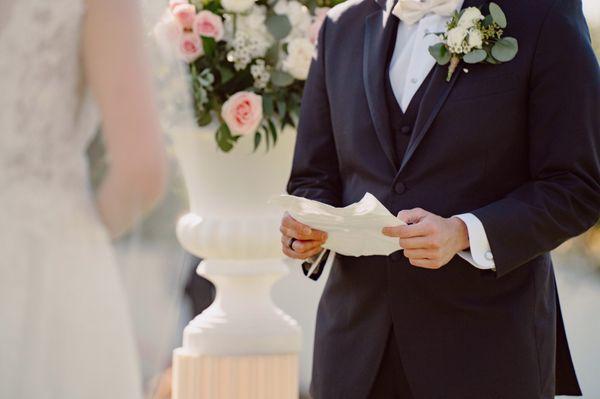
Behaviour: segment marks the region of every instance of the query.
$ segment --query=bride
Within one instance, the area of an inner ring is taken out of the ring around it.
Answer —
[[[141,398],[141,386],[130,318],[109,240],[123,233],[161,197],[166,178],[166,161],[142,47],[141,24],[135,0],[0,0],[0,397],[26,399]],[[96,196],[89,188],[85,155],[87,145],[97,129],[100,120],[110,162],[110,169]]]

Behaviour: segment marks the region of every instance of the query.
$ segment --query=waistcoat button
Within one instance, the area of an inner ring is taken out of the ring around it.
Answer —
[[[411,127],[409,126],[403,126],[401,129],[401,133],[404,133],[402,134],[408,135],[411,131]]]
[[[406,190],[406,186],[405,184],[401,182],[397,182],[394,187],[395,192],[398,194],[403,194]]]

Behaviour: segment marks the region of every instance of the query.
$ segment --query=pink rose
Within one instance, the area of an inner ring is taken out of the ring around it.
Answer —
[[[171,11],[175,8],[175,6],[182,4],[189,4],[189,1],[187,0],[170,0],[169,3],[169,7]]]
[[[196,10],[194,5],[190,4],[184,4],[178,4],[173,6],[172,13],[175,18],[181,25],[184,29],[188,30],[192,30],[194,20],[196,16]]]
[[[259,126],[263,118],[262,103],[262,97],[252,92],[242,91],[234,94],[222,105],[221,116],[233,134],[243,135],[247,135],[255,133]]]
[[[320,7],[316,8],[314,17],[313,22],[309,29],[309,40],[314,44],[317,42],[320,29],[323,23],[330,8],[328,7]]]
[[[187,32],[182,35],[180,42],[179,49],[179,54],[182,59],[189,63],[191,63],[198,59],[203,53],[202,44],[199,37],[192,33]]]
[[[195,34],[199,36],[211,37],[215,39],[215,41],[220,41],[223,37],[224,33],[224,29],[223,24],[221,17],[209,11],[205,10],[199,12],[196,16],[193,23],[193,29]]]

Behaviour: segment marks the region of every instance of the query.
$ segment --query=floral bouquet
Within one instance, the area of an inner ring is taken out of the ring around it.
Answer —
[[[194,101],[195,114],[198,125],[203,126],[218,122],[215,135],[217,145],[224,152],[230,151],[241,137],[253,137],[255,151],[263,142],[268,149],[277,142],[278,135],[288,125],[295,127],[298,117],[302,92],[314,52],[319,29],[331,4],[291,0],[171,0],[168,8],[154,30],[154,35],[160,47],[189,64]]]

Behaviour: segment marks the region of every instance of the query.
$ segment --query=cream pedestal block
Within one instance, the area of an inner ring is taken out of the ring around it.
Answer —
[[[235,399],[267,399],[298,398],[298,363],[296,354],[267,355],[259,356],[225,356],[193,355],[180,348],[174,351],[173,384],[173,397],[180,399],[201,399],[212,398]],[[215,384],[214,381],[223,381]]]
[[[174,351],[173,381],[174,399],[242,399],[246,398],[267,399],[298,399],[298,354],[300,350],[301,332],[295,320],[288,316],[272,302],[270,293],[272,285],[288,272],[281,255],[278,226],[281,216],[280,212],[267,204],[268,198],[283,193],[290,169],[295,134],[293,130],[284,131],[277,145],[268,152],[261,148],[253,154],[251,138],[242,138],[234,150],[226,154],[219,151],[214,141],[215,124],[203,128],[193,127],[173,129],[171,136],[184,176],[190,201],[190,212],[181,218],[177,227],[177,237],[186,250],[204,259],[197,271],[216,285],[216,298],[212,305],[193,320],[184,330],[183,346]]]

